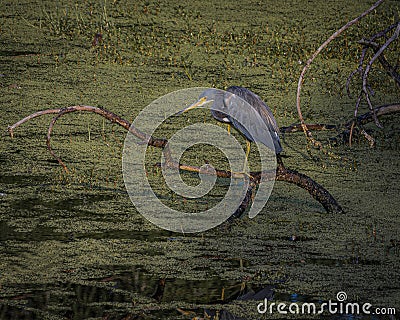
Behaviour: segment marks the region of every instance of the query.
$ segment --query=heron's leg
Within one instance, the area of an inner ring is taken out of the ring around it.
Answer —
[[[246,150],[245,159],[242,172],[232,172],[233,174],[237,176],[242,176],[244,175],[247,176],[250,180],[252,177],[249,172],[246,171],[247,161],[248,163],[248,158],[250,151],[250,141],[246,140]]]
[[[230,135],[230,131],[231,127],[229,123],[227,125],[227,130],[229,135]]]
[[[246,172],[246,168],[248,160],[248,158],[250,151],[250,141],[246,140],[246,153],[245,160],[243,168],[243,172],[245,173]]]

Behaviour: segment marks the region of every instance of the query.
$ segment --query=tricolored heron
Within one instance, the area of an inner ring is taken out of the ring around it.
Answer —
[[[271,110],[260,97],[248,89],[240,86],[231,86],[226,91],[215,89],[208,89],[201,93],[197,102],[179,112],[179,114],[195,108],[201,107],[207,103],[212,102],[211,115],[220,122],[231,124],[240,132],[245,136],[247,145],[246,156],[246,163],[250,150],[250,142],[256,141],[265,145],[276,153],[278,161],[280,161],[279,155],[282,151],[279,135],[279,128]],[[241,103],[241,99],[245,101],[250,105],[253,110],[247,111],[243,107],[243,103]],[[252,124],[252,133],[251,135],[244,125]],[[260,117],[264,125],[258,127],[254,124],[259,124]],[[269,130],[270,139],[266,130]],[[233,99],[236,95],[239,99]]]

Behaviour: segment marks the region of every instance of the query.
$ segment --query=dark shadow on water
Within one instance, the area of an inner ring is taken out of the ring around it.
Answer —
[[[19,175],[0,175],[0,183],[8,185],[13,184],[20,186],[35,185],[39,183],[45,182],[49,178],[43,175],[35,175],[31,174],[27,175],[21,174],[17,174]]]
[[[159,278],[155,277],[139,266],[130,268],[105,265],[98,268],[109,274],[101,278],[90,278],[76,282],[41,284],[28,283],[24,284],[16,284],[12,287],[4,288],[3,293],[0,297],[0,320],[57,318],[64,319],[86,319],[90,318],[101,319],[185,319],[242,320],[256,318],[233,314],[229,309],[230,304],[247,302],[255,310],[260,303],[264,301],[286,304],[312,302],[318,306],[325,302],[310,296],[296,293],[290,294],[275,292],[280,283],[257,285],[244,282],[230,281],[214,278],[203,280],[194,280]],[[348,320],[359,319],[379,320],[383,318],[349,315],[326,315],[314,319]],[[209,307],[193,308],[195,304]],[[179,305],[192,306],[191,308],[179,307]],[[8,292],[13,292],[13,294],[4,294]]]
[[[163,238],[171,236],[173,232],[162,230],[142,231],[116,230],[109,230],[102,232],[86,232],[78,233],[80,232],[69,233],[55,232],[53,228],[40,226],[28,232],[24,232],[16,231],[5,222],[0,220],[0,241],[5,241],[12,240],[24,242],[37,241],[45,241],[49,240],[64,241],[66,242],[81,239],[132,239],[146,241],[157,241]]]
[[[7,57],[23,56],[34,55],[34,54],[38,54],[37,52],[29,51],[24,51],[6,50],[0,50],[0,56]]]
[[[143,319],[147,317],[158,319],[157,314],[162,315],[161,319],[169,314],[172,318],[180,314],[174,306],[177,302],[186,303],[210,304],[227,302],[237,297],[236,293],[240,293],[241,284],[234,281],[224,281],[216,278],[198,281],[192,280],[157,278],[149,274],[140,267],[125,269],[122,266],[119,270],[114,266],[99,267],[106,272],[114,269],[114,273],[103,278],[89,279],[85,280],[80,283],[30,284],[15,284],[11,290],[19,294],[8,296],[0,296],[0,319],[41,319],[43,315],[61,317],[65,319],[84,319],[89,318],[122,319],[130,314],[130,319]],[[220,295],[224,291],[227,296],[223,301]]]

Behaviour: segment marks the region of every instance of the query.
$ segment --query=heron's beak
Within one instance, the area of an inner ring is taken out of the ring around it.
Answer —
[[[207,97],[203,97],[196,102],[184,109],[178,112],[177,115],[179,115],[192,109],[200,107],[207,103],[213,101],[211,100],[207,100]]]

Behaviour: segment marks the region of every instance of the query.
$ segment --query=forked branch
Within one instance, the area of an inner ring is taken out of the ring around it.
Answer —
[[[167,148],[167,140],[154,138],[142,132],[133,126],[126,120],[112,112],[105,109],[91,106],[86,106],[78,105],[65,108],[55,109],[49,109],[36,112],[22,119],[7,128],[11,137],[14,137],[14,130],[18,127],[26,122],[42,115],[55,114],[49,125],[46,142],[50,153],[56,159],[66,172],[69,170],[62,160],[54,151],[51,146],[51,136],[54,126],[59,118],[66,114],[78,111],[85,112],[90,112],[98,114],[112,122],[117,124],[124,128],[149,145],[159,148],[162,148],[166,159],[166,163],[170,166],[175,166],[184,171],[204,173],[203,169],[199,167],[185,164],[178,164],[174,162]],[[269,177],[274,178],[278,181],[283,181],[294,184],[308,191],[312,197],[319,201],[328,212],[343,212],[342,208],[328,191],[309,177],[303,174],[285,167],[279,157],[276,175]],[[260,181],[262,175],[265,180],[267,173],[263,172],[251,172],[249,187],[246,196],[241,205],[232,217],[232,219],[242,214],[251,203],[252,195]],[[400,112],[400,104],[391,104],[379,107],[356,118],[357,123],[362,125],[373,120],[374,115],[381,116]],[[337,130],[341,126],[325,124],[307,124],[308,127],[314,130]],[[287,133],[296,132],[302,130],[302,124],[294,124],[290,126],[280,128],[280,132]],[[235,175],[228,171],[216,169],[216,174],[218,177],[229,178]],[[353,126],[354,119],[344,124],[344,128],[348,130]]]
[[[362,86],[359,94],[357,98],[354,112],[354,116],[357,117],[361,101],[364,97],[368,105],[369,109],[373,114],[372,115],[376,126],[381,128],[382,126],[378,120],[370,96],[373,95],[373,91],[368,83],[368,79],[369,73],[374,62],[378,60],[386,71],[394,80],[400,88],[400,76],[397,72],[395,67],[392,66],[386,59],[383,54],[392,42],[399,38],[400,30],[400,20],[382,31],[374,35],[368,39],[362,39],[359,43],[363,44],[363,47],[358,68],[351,73],[347,80],[346,87],[348,95],[351,97],[350,90],[350,82],[355,74],[359,74],[362,80]],[[373,57],[367,62],[365,69],[363,66],[369,49],[372,49],[374,53]],[[376,39],[383,37],[387,39],[383,45],[377,44]],[[387,38],[387,34],[394,29],[394,31],[391,37]],[[349,144],[351,144],[351,133],[350,138]]]
[[[163,149],[164,154],[170,150],[166,150],[167,140],[163,139],[158,139],[147,135],[131,125],[128,121],[109,111],[104,109],[90,106],[78,106],[80,105],[57,109],[51,109],[37,112],[30,115],[8,127],[9,134],[13,137],[15,129],[22,124],[32,119],[42,115],[51,114],[55,114],[50,123],[47,134],[47,146],[51,154],[62,166],[67,173],[68,171],[67,167],[61,159],[53,150],[51,146],[51,135],[55,124],[59,118],[66,114],[78,111],[92,112],[102,116],[114,123],[118,124],[149,145]],[[279,181],[284,181],[289,183],[293,183],[305,189],[318,201],[319,201],[328,212],[344,212],[340,206],[327,190],[310,178],[296,171],[286,169],[279,157],[278,166],[274,178]],[[257,186],[260,182],[261,178],[265,173],[261,172],[252,172],[250,178],[250,187],[243,202],[233,217],[237,216],[244,212],[251,202],[252,195]],[[195,172],[200,173],[204,173],[200,167],[183,164],[178,164],[173,161],[171,157],[166,156],[167,161],[167,165],[174,166],[179,166],[180,170]],[[227,178],[237,175],[229,171],[221,170],[216,170],[216,176]]]
[[[334,33],[319,47],[307,61],[300,75],[298,83],[296,99],[296,104],[299,117],[302,128],[307,138],[312,142],[315,147],[321,148],[322,146],[320,142],[315,140],[312,136],[312,134],[308,128],[305,122],[301,111],[300,102],[300,94],[305,74],[308,69],[313,61],[324,48],[332,41],[336,38],[343,32],[351,26],[358,22],[364,17],[377,8],[384,0],[378,0],[377,2],[359,16],[349,22]]]

